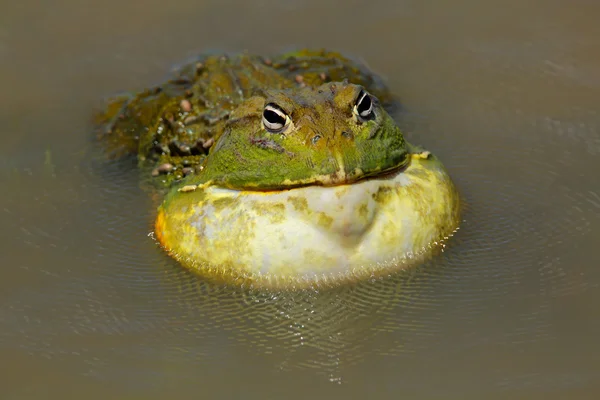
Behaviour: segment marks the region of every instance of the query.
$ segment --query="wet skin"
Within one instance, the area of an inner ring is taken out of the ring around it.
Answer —
[[[158,212],[155,235],[166,251],[187,267],[204,275],[231,282],[265,286],[294,287],[309,285],[334,284],[405,268],[422,260],[439,248],[457,227],[459,202],[455,188],[439,160],[429,152],[409,144],[374,92],[380,94],[386,102],[390,97],[375,77],[333,53],[304,52],[291,57],[285,67],[271,61],[243,55],[233,59],[209,58],[195,65],[195,77],[181,96],[174,96],[161,107],[151,106],[152,111],[160,108],[160,117],[143,121],[144,96],[164,96],[165,89],[155,90],[129,100],[120,106],[121,113],[110,126],[108,149],[121,149],[121,153],[137,152],[140,165],[157,181],[171,188]],[[120,146],[113,146],[132,132],[142,132]],[[322,83],[341,70],[343,81]],[[304,68],[304,74],[295,73],[297,68]],[[298,55],[304,54],[304,61],[298,62]],[[137,124],[147,129],[132,129]]]

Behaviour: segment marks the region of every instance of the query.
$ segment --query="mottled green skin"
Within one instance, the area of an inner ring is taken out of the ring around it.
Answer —
[[[137,156],[145,177],[149,179],[152,173],[154,186],[167,186],[183,177],[184,173],[192,175],[199,172],[214,139],[219,139],[231,117],[238,118],[249,109],[238,109],[239,105],[256,94],[286,89],[313,88],[328,82],[346,80],[363,86],[385,105],[391,104],[391,97],[379,80],[362,66],[334,52],[303,50],[297,52],[280,55],[270,59],[246,54],[230,56],[203,56],[182,66],[173,78],[163,84],[139,93],[127,94],[112,99],[105,110],[97,118],[99,137],[109,156],[116,158],[133,155]],[[160,173],[156,168],[170,163],[169,174]]]
[[[232,113],[224,132],[214,146],[198,179],[189,179],[190,183],[201,184],[208,182],[223,188],[271,190],[315,184],[322,185],[334,185],[352,182],[398,168],[408,161],[408,150],[400,130],[373,96],[374,118],[366,121],[360,120],[353,109],[362,87],[353,84],[343,83],[328,83],[315,88],[310,87],[281,90],[270,90],[243,103]],[[263,128],[262,115],[265,104],[275,104],[282,108],[290,118],[289,127],[280,133],[272,133]]]
[[[387,90],[365,69],[335,53],[307,50],[268,59],[243,54],[230,57],[208,56],[184,66],[174,79],[153,89],[113,100],[99,120],[103,128],[99,135],[108,153],[116,157],[135,155],[150,187],[169,190],[157,212],[154,235],[163,248],[183,265],[210,277],[221,277],[229,282],[288,287],[345,281],[404,268],[432,252],[457,227],[459,198],[450,178],[439,161],[427,151],[409,144],[384,107],[392,102]]]

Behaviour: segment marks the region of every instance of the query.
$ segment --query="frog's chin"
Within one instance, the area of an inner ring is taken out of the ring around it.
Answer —
[[[459,201],[455,188],[443,167],[434,157],[412,161],[408,168],[383,177],[373,178],[348,185],[325,186],[309,186],[287,190],[266,192],[230,190],[212,186],[174,195],[159,208],[154,234],[170,254],[185,266],[202,274],[237,283],[251,283],[256,286],[295,287],[326,283],[333,284],[402,269],[421,261],[457,229]]]

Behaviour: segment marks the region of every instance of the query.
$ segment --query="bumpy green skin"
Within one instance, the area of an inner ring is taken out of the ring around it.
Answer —
[[[327,82],[347,80],[363,86],[387,105],[391,104],[391,96],[379,79],[365,68],[335,52],[303,50],[268,58],[245,54],[230,56],[202,56],[182,66],[171,80],[163,84],[138,93],[121,95],[110,100],[105,110],[97,115],[98,136],[107,154],[113,159],[128,156],[136,156],[147,180],[151,180],[154,187],[160,186],[167,187],[182,179],[184,175],[197,173],[210,149],[211,145],[223,132],[227,122],[243,101],[262,91],[315,87]]]
[[[362,87],[353,84],[343,83],[328,83],[315,88],[309,87],[290,90],[269,90],[241,104],[230,116],[225,133],[220,137],[208,158],[199,179],[192,179],[188,182],[200,184],[210,181],[217,186],[235,189],[274,190],[312,184],[329,185],[348,183],[398,168],[406,162],[408,152],[402,135],[395,123],[374,98],[374,118],[362,122],[352,110]],[[263,110],[266,104],[277,104],[292,119],[287,129],[280,133],[271,133],[264,129],[262,121]]]

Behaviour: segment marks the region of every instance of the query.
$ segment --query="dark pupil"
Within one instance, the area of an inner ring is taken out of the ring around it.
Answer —
[[[359,96],[359,102],[357,105],[357,110],[360,115],[362,115],[370,109],[372,104],[370,96],[365,94],[364,92],[361,92]]]
[[[285,118],[277,113],[269,109],[265,109],[263,114],[265,119],[269,122],[273,124],[279,124],[283,125],[285,122]]]

